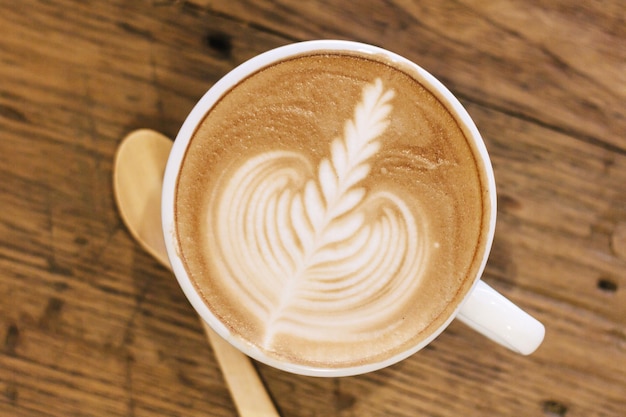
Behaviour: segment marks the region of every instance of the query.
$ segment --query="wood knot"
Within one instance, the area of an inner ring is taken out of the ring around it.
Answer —
[[[15,355],[17,346],[19,341],[19,330],[16,324],[10,324],[7,329],[7,332],[5,337],[4,346],[5,352],[9,355]]]
[[[552,400],[546,400],[543,404],[543,411],[546,416],[555,417],[560,417],[565,416],[568,410],[567,406],[562,403],[558,401]]]
[[[211,33],[206,36],[205,42],[207,46],[212,50],[219,56],[223,58],[227,58],[231,56],[232,50],[232,40],[230,36],[226,34],[222,33]]]
[[[609,293],[613,293],[617,292],[618,288],[618,285],[616,281],[608,277],[600,277],[597,282],[597,288],[602,291],[605,292]]]

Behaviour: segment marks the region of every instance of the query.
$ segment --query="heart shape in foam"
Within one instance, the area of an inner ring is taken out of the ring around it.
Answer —
[[[273,151],[260,154],[248,159],[231,175],[224,178],[225,184],[207,216],[209,227],[208,239],[217,252],[216,265],[230,291],[264,324],[264,348],[270,348],[275,335],[285,334],[312,341],[351,341],[368,340],[394,330],[393,312],[404,307],[419,285],[425,257],[425,228],[401,197],[388,191],[371,192],[359,185],[370,173],[370,161],[382,146],[379,139],[388,127],[394,90],[386,90],[378,79],[364,88],[361,101],[355,108],[353,119],[346,122],[343,137],[332,140],[329,158],[323,159],[317,167],[305,155],[288,151]]]

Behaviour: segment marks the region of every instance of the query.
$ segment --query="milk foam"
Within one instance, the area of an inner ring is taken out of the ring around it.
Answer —
[[[371,171],[370,161],[379,151],[392,109],[393,90],[385,89],[381,79],[363,88],[361,101],[355,107],[353,119],[346,121],[343,136],[332,140],[328,155],[317,166],[304,154],[282,150],[264,152],[247,160],[231,175],[221,178],[222,190],[207,206],[208,240],[217,253],[219,275],[226,278],[223,283],[264,326],[262,347],[271,349],[275,334],[285,334],[317,342],[360,340],[377,336],[381,329],[372,325],[398,315],[420,284],[427,257],[427,229],[417,213],[412,212],[400,196],[385,191],[371,192],[360,184]]]
[[[470,288],[482,260],[489,200],[476,152],[457,116],[417,73],[379,57],[353,52],[318,52],[279,61],[248,76],[223,95],[198,124],[184,157],[176,185],[175,212],[177,248],[191,281],[206,306],[234,339],[278,361],[327,368],[343,367],[377,362],[394,356],[430,337],[451,315]]]

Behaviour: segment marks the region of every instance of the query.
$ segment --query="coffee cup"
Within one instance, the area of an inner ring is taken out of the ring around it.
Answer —
[[[543,342],[544,326],[481,280],[494,235],[496,220],[496,190],[494,176],[486,146],[468,113],[447,88],[417,64],[382,48],[350,41],[322,40],[296,43],[265,52],[236,67],[206,92],[187,117],[174,143],[165,172],[162,199],[163,230],[169,258],[181,288],[197,313],[222,337],[250,357],[281,370],[312,376],[346,376],[374,371],[401,361],[431,343],[456,318],[503,346],[522,354],[530,354]]]

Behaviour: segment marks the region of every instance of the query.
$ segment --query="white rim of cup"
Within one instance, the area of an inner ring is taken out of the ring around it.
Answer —
[[[196,311],[220,336],[248,356],[265,364],[284,371],[307,376],[336,377],[362,374],[378,370],[402,361],[425,347],[444,331],[455,317],[482,276],[490,251],[495,233],[496,213],[496,190],[494,173],[486,147],[480,134],[472,119],[459,101],[441,82],[420,66],[404,57],[379,47],[358,42],[342,40],[312,40],[282,46],[268,51],[254,57],[234,68],[209,89],[196,104],[184,122],[172,147],[165,171],[162,192],[162,224],[166,249],[174,273],[185,295]],[[382,55],[392,62],[409,67],[429,84],[429,89],[436,90],[439,98],[445,102],[472,137],[486,176],[486,182],[489,188],[490,215],[484,254],[472,286],[455,310],[441,326],[428,337],[412,347],[386,359],[368,364],[340,368],[334,367],[322,368],[280,361],[266,355],[253,345],[230,333],[227,327],[216,318],[196,291],[186,271],[178,251],[174,218],[174,199],[179,170],[189,143],[197,126],[216,102],[237,83],[261,69],[295,55],[310,53],[316,51],[350,51],[368,55]]]

